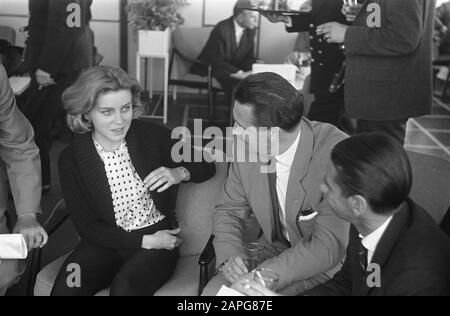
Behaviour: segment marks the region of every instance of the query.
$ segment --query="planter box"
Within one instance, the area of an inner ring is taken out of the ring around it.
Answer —
[[[168,53],[170,49],[171,39],[171,32],[169,27],[164,31],[158,31],[138,30],[138,51],[140,56],[163,56]]]

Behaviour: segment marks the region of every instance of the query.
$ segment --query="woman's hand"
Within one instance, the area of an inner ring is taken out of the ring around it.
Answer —
[[[143,237],[142,246],[143,249],[151,250],[152,249],[160,250],[163,249],[172,250],[178,247],[181,243],[181,239],[176,236],[181,232],[180,228],[172,230],[162,230],[152,235],[147,235]]]
[[[190,177],[189,173],[186,169],[181,167],[173,169],[162,167],[150,173],[144,181],[146,188],[152,191],[159,190],[156,192],[160,193],[165,191],[174,185],[177,185],[184,181],[188,181]]]

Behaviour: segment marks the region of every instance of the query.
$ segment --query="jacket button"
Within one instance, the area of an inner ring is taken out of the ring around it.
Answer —
[[[322,68],[324,65],[323,63],[319,63],[319,64]]]
[[[320,50],[319,49],[318,54],[322,54],[322,51]]]
[[[313,51],[314,51],[314,47],[310,47],[310,50]]]
[[[314,57],[313,59],[312,57],[311,62],[313,62],[314,64],[315,60]]]
[[[312,41],[314,38],[314,36],[311,35],[310,38]]]
[[[314,24],[310,24],[309,26],[310,28],[314,28]]]

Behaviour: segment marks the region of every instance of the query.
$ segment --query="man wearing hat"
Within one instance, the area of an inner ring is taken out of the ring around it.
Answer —
[[[219,23],[212,31],[210,37],[198,58],[198,60],[212,65],[212,76],[218,80],[226,94],[227,104],[231,104],[231,96],[235,80],[230,75],[245,72],[252,70],[252,65],[256,62],[255,51],[255,41],[256,28],[258,24],[258,13],[253,11],[245,10],[252,7],[251,0],[239,0],[236,4],[233,11],[233,16]],[[207,69],[201,65],[195,64],[192,69],[192,73],[203,76],[207,76]]]

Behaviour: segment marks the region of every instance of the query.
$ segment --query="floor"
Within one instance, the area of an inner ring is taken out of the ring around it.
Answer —
[[[450,161],[450,102],[444,103],[436,96],[431,115],[408,121],[406,148],[408,150],[431,155],[445,159]],[[208,110],[205,96],[189,95],[182,95],[175,101],[171,100],[169,108],[169,122],[167,126],[172,129],[179,126],[188,126],[191,130],[193,118],[207,118]],[[44,266],[58,257],[68,252],[77,242],[77,235],[72,225],[69,221],[50,239],[49,243],[43,252],[42,265]],[[62,197],[59,187],[58,173],[55,163],[52,166],[52,191],[43,198],[42,202],[43,214],[40,219],[43,224],[56,204]],[[225,106],[219,106],[215,114],[214,120],[218,126],[225,128],[229,120],[229,109]],[[70,140],[69,133],[63,133],[60,139],[55,141],[52,151],[53,162],[57,161],[57,157]],[[24,277],[20,283],[8,292],[9,296],[25,295],[26,291],[26,277]],[[219,97],[218,103],[223,102],[223,98]],[[210,125],[206,122],[204,128]]]

